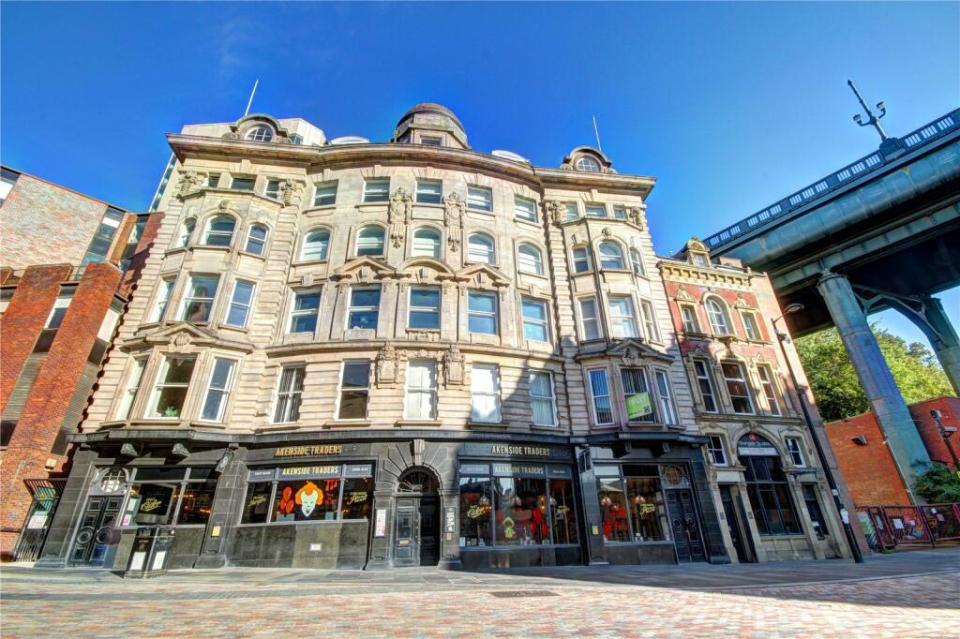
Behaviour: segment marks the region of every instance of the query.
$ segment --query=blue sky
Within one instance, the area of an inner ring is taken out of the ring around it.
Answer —
[[[871,104],[885,99],[889,112],[883,123],[891,135],[903,135],[960,105],[960,3],[516,4],[316,4],[4,3],[0,48],[0,156],[5,163],[135,210],[146,208],[168,153],[163,134],[192,122],[230,121],[241,115],[254,78],[261,79],[253,109],[281,117],[303,116],[333,136],[353,134],[384,141],[402,112],[419,101],[438,101],[451,107],[465,124],[474,149],[512,149],[540,165],[555,166],[573,146],[593,143],[592,114],[598,117],[603,147],[619,171],[658,177],[648,211],[658,251],[669,254],[694,233],[704,237],[877,148],[876,134],[850,121],[858,107],[844,82],[853,77]],[[880,321],[911,340],[921,334],[894,314],[883,314]],[[946,306],[960,318],[960,290],[945,295]]]

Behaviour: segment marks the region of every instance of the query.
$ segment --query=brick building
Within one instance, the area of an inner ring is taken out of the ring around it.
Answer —
[[[694,412],[702,434],[708,438],[708,467],[715,503],[724,516],[723,534],[735,559],[745,561],[846,556],[848,548],[828,484],[801,406],[798,391],[803,393],[807,409],[819,432],[819,420],[810,390],[795,387],[786,356],[800,385],[806,386],[804,373],[782,322],[782,313],[767,276],[742,267],[738,261],[722,258],[715,263],[704,244],[693,238],[679,255],[659,262],[682,361],[693,393]]]
[[[885,437],[873,412],[867,412],[853,417],[828,423],[826,432],[850,491],[854,503],[857,507],[877,505],[889,506],[900,505],[912,505],[914,501],[885,442]],[[918,432],[932,460],[956,470],[954,454],[960,455],[960,436],[955,434],[960,428],[960,397],[941,397],[916,403],[908,407]],[[939,410],[947,438],[943,436],[931,414],[931,410]]]
[[[42,544],[50,509],[55,505],[68,459],[68,439],[81,420],[99,370],[154,231],[148,222],[149,216],[139,216],[33,176],[3,166],[0,187],[0,232],[4,240],[0,264],[0,407],[2,414],[2,436],[0,454],[0,548],[3,558],[30,557]]]

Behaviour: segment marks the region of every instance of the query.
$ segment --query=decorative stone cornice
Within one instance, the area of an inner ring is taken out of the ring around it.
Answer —
[[[686,282],[705,286],[738,287],[750,288],[752,279],[761,274],[748,270],[739,271],[733,269],[718,267],[699,267],[689,263],[667,259],[661,259],[657,264],[665,281]]]

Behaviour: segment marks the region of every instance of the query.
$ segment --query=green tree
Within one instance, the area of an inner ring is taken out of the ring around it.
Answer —
[[[925,472],[918,476],[914,488],[915,492],[932,504],[939,503],[950,503],[960,501],[960,471],[952,471],[944,465],[935,463]]]
[[[871,408],[836,328],[832,328],[796,339],[796,346],[821,414],[826,422],[857,415]],[[953,393],[950,383],[932,352],[922,343],[910,343],[873,324],[872,329],[899,388],[908,404]]]

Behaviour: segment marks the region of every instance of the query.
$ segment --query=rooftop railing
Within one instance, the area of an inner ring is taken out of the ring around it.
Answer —
[[[712,251],[718,249],[740,236],[771,224],[777,219],[799,208],[824,197],[855,180],[879,171],[885,166],[897,159],[903,153],[893,153],[886,156],[879,150],[854,162],[810,185],[703,240]],[[922,127],[900,139],[899,149],[910,151],[920,148],[960,128],[960,109],[956,109],[933,122]]]

